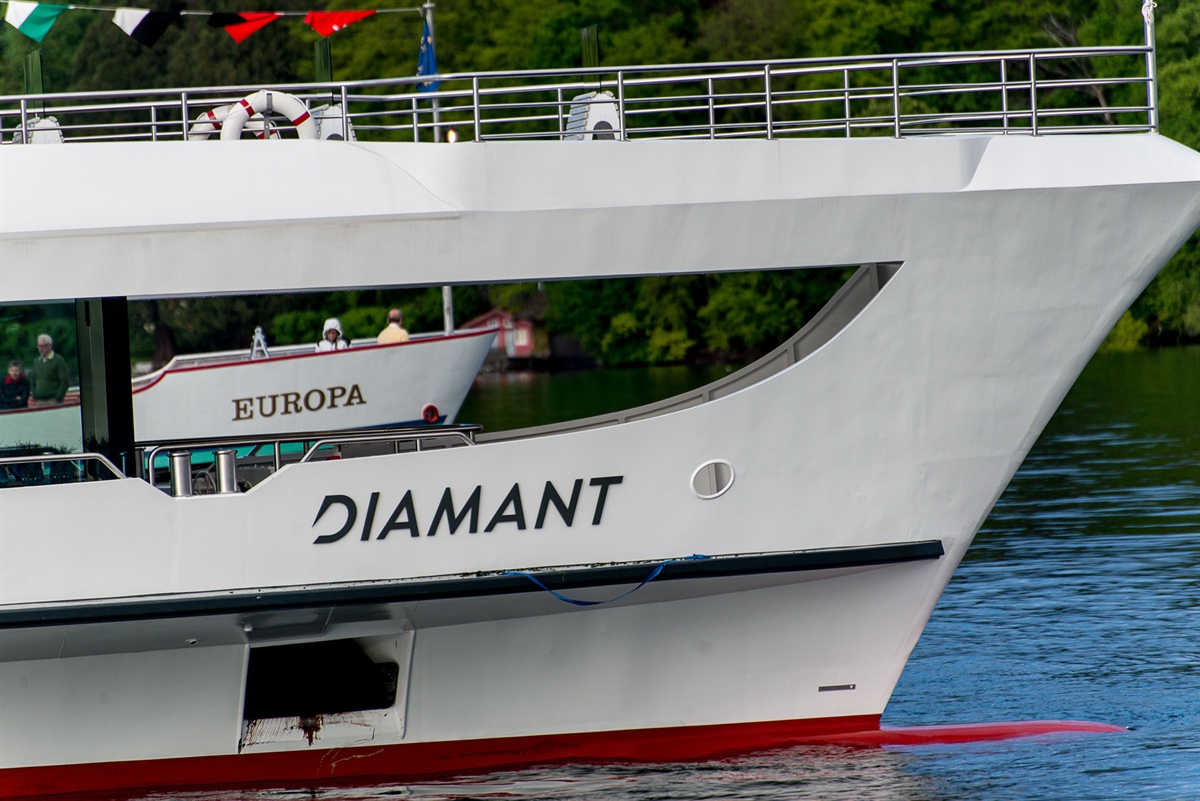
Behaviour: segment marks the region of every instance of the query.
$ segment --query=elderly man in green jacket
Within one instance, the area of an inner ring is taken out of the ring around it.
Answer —
[[[69,371],[65,358],[54,352],[52,338],[44,333],[37,337],[37,349],[40,357],[32,364],[29,374],[31,389],[31,403],[36,406],[63,403],[69,384]]]

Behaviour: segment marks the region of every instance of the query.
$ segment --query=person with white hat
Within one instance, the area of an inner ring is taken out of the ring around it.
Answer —
[[[340,322],[337,318],[328,318],[325,322],[323,328],[323,336],[316,346],[317,351],[326,351],[343,350],[349,348],[349,342],[343,337]]]

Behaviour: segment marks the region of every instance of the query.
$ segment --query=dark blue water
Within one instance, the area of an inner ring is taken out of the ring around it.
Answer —
[[[1119,734],[1075,734],[976,744],[865,749],[803,747],[703,763],[626,766],[554,766],[420,785],[155,795],[150,798],[202,801],[282,801],[286,799],[553,799],[565,801],[745,799],[818,799],[868,801],[998,801],[1012,799],[1187,801],[1200,800],[1200,349],[1098,356],[1087,368],[991,515],[943,596],[883,717],[886,725],[1044,719],[1086,719],[1129,727]],[[510,407],[523,416],[537,397],[559,393],[545,376],[491,379],[477,389],[460,420],[480,420],[485,409]],[[582,393],[580,415],[628,405],[630,386],[597,393],[598,373],[564,377]],[[654,386],[657,395],[673,382],[694,383],[702,374],[677,370],[673,373],[628,371],[617,382]],[[491,428],[528,424],[531,419],[482,419]]]

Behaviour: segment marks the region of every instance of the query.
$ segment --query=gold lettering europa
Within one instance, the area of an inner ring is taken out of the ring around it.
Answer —
[[[303,393],[299,392],[288,392],[232,399],[234,414],[232,421],[239,421],[273,417],[277,414],[282,415],[299,414],[305,412],[317,412],[325,410],[366,404],[367,402],[359,385],[355,384],[348,387],[338,386],[322,388],[312,388]]]

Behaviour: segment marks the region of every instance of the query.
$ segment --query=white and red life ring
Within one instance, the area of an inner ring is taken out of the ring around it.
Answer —
[[[188,132],[188,140],[206,141],[212,134],[221,132],[224,122],[236,104],[219,106],[199,114]],[[279,131],[272,126],[265,125],[261,115],[256,115],[245,123],[243,130],[253,132],[260,140],[266,135],[273,139],[281,138]],[[267,135],[263,133],[265,127],[268,131]]]
[[[257,114],[266,115],[268,109],[284,115],[293,123],[300,139],[318,139],[317,126],[303,100],[285,93],[263,89],[231,105],[220,127],[222,140],[237,140],[252,117]]]

